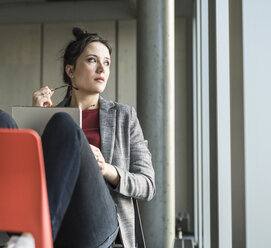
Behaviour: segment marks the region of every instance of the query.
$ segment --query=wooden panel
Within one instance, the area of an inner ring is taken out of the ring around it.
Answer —
[[[0,76],[0,108],[11,114],[11,106],[16,105],[32,105],[32,92],[40,85],[40,25],[0,25],[0,31],[1,35],[0,42]]]
[[[131,20],[129,21],[119,21],[119,30],[118,43],[119,47],[118,52],[118,101],[124,103],[134,106],[136,109],[136,69],[136,38],[136,20]]]
[[[63,70],[63,63],[62,58],[64,51],[66,45],[73,39],[72,30],[73,26],[78,26],[82,27],[91,33],[97,33],[109,41],[113,49],[113,53],[110,60],[112,60],[110,77],[108,81],[107,87],[104,93],[102,94],[106,99],[115,100],[116,96],[116,72],[115,39],[115,22],[111,21],[109,22],[99,22],[77,23],[46,24],[44,26],[44,38],[43,61],[43,77],[42,84],[51,87],[55,87],[63,84],[62,76]],[[65,95],[66,90],[60,90],[56,91],[53,97],[54,102],[57,103],[61,101]]]

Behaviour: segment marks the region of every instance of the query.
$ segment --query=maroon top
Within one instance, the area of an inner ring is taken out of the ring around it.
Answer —
[[[93,145],[101,149],[100,127],[99,122],[99,109],[92,109],[90,110],[83,110],[82,113],[82,128],[88,140],[89,144]]]

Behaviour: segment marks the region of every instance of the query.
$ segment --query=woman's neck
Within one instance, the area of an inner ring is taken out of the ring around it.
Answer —
[[[92,95],[88,95],[84,97],[80,96],[80,98],[78,95],[73,93],[72,96],[70,104],[70,107],[81,107],[82,110],[91,109],[95,109],[99,108],[99,94]]]

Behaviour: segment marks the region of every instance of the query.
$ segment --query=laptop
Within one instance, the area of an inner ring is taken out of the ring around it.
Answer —
[[[81,108],[61,107],[44,107],[22,106],[13,106],[12,109],[12,116],[16,122],[19,128],[24,129],[32,129],[34,130],[41,136],[47,123],[54,114],[58,112],[65,112],[71,115],[71,116],[78,125],[82,128],[82,112]]]

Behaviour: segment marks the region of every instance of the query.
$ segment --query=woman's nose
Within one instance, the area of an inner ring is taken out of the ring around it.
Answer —
[[[102,63],[98,63],[97,66],[97,70],[99,73],[104,72],[105,68],[104,70],[104,65]]]

